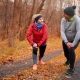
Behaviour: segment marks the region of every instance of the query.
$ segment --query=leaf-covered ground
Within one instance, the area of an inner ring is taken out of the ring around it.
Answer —
[[[11,61],[15,61],[13,62],[21,60],[28,58],[32,56],[32,48],[28,42],[26,41],[28,40],[25,40],[20,42],[19,41],[15,41],[15,45],[12,47],[8,47],[7,41],[2,41],[4,42],[0,43],[0,64],[5,64],[10,62]],[[58,50],[62,48],[61,43],[61,38],[58,38],[54,37],[49,39],[48,38],[47,48],[45,54],[50,53],[54,51]]]
[[[63,53],[59,56],[55,57],[55,58],[48,61],[47,61],[45,65],[38,65],[38,70],[34,71],[36,70],[32,70],[32,67],[31,69],[20,72],[17,72],[19,73],[15,76],[13,75],[6,78],[1,79],[4,80],[62,80],[63,77],[62,76],[65,72],[68,67],[64,66],[65,58],[63,54]],[[4,52],[5,53],[4,55],[1,51],[2,56],[0,58],[0,62],[2,66],[3,62],[5,64],[10,63],[10,61],[14,61],[14,62],[27,58],[31,57],[31,48],[28,42],[27,41],[23,41],[21,42],[16,44],[14,47],[10,48],[7,47],[7,48],[3,46]],[[47,54],[56,50],[58,50],[62,48],[61,43],[61,38],[52,38],[48,40],[48,44],[47,48],[46,53]],[[80,50],[80,45],[76,50],[76,62],[79,58],[80,60],[80,52],[79,54]],[[2,50],[1,47],[0,50]]]

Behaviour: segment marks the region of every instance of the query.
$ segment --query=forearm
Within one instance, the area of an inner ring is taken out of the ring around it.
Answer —
[[[66,36],[64,32],[62,31],[61,30],[61,35],[64,42],[67,43],[68,41]]]
[[[78,31],[73,42],[74,47],[80,39],[80,31]]]

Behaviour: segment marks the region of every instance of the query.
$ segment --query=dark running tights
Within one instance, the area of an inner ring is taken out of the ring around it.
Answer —
[[[39,59],[40,61],[43,57],[45,52],[46,46],[47,45],[43,46],[40,46],[39,49]],[[37,64],[37,54],[38,48],[33,47],[33,57],[32,55],[33,59],[33,64]]]
[[[70,68],[74,69],[72,68],[74,68],[75,58],[75,52],[73,47],[69,48],[67,46],[64,42],[65,41],[62,42],[64,54],[66,58],[70,63]]]

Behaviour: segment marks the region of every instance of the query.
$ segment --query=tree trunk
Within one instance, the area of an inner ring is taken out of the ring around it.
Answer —
[[[28,27],[30,25],[32,18],[34,10],[35,2],[35,0],[33,0],[33,4],[30,15],[28,22]]]
[[[36,14],[37,12],[37,14],[40,13],[40,10],[41,12],[42,8],[44,5],[45,0],[42,0],[42,3],[41,4],[37,10]]]
[[[12,26],[9,30],[9,46],[13,46],[14,44],[14,33],[15,35],[14,31],[15,32],[14,28],[15,30],[15,25],[16,21],[17,11],[16,7],[18,4],[18,0],[14,0],[14,6],[13,17],[12,22]]]
[[[28,24],[23,28],[22,26],[20,29],[20,40],[24,40],[25,39],[26,31],[31,22],[34,10],[35,2],[35,0],[33,0],[33,5],[31,10],[30,15],[28,22]]]
[[[5,12],[5,17],[3,18],[5,18],[3,27],[2,30],[3,28],[2,33],[2,40],[4,40],[8,35],[8,27],[7,26],[8,22],[7,18],[8,14],[8,4],[9,0],[7,0],[5,4],[4,2]]]
[[[23,35],[24,31],[22,25],[21,17],[22,11],[22,0],[19,0],[19,39],[20,41],[24,40],[24,33]]]

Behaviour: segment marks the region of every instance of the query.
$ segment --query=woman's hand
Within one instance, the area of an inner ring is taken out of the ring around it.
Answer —
[[[33,47],[37,48],[37,44],[35,43],[34,42]]]

